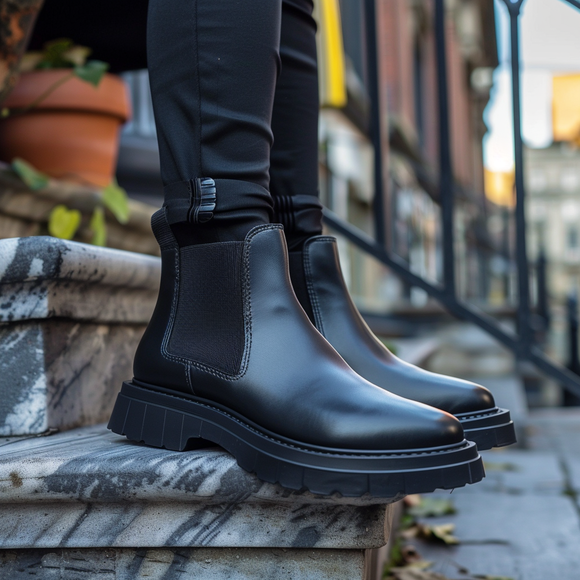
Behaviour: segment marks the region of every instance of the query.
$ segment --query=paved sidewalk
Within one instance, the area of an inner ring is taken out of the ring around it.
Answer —
[[[420,540],[412,540],[423,559],[435,562],[431,570],[452,579],[489,578],[499,577],[517,580],[580,580],[580,409],[562,409],[529,413],[523,433],[523,440],[517,448],[482,452],[487,470],[487,478],[479,484],[456,490],[452,493],[436,493],[435,497],[451,499],[457,511],[456,515],[422,519],[427,524],[455,523],[455,534],[461,542],[457,547],[430,543]]]

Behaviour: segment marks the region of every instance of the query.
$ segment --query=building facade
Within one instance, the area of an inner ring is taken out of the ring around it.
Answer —
[[[387,241],[393,251],[407,261],[413,271],[432,280],[440,279],[440,212],[438,202],[439,122],[433,0],[376,0],[376,24],[378,35],[378,65],[385,158]],[[487,232],[487,205],[484,197],[482,143],[486,128],[483,122],[483,112],[489,99],[493,69],[498,63],[493,3],[485,0],[454,0],[446,3],[447,58],[450,105],[452,160],[457,185],[456,250],[459,293],[470,300],[487,301],[490,290],[490,256],[496,249]],[[365,10],[370,4],[351,0],[340,0],[348,99],[344,108],[323,108],[321,118],[321,194],[326,206],[369,234],[373,235],[373,153],[369,129],[368,56],[365,50]],[[418,289],[410,289],[356,249],[343,242],[340,248],[352,291],[363,308],[383,310],[406,305],[423,306],[427,301],[426,295]]]

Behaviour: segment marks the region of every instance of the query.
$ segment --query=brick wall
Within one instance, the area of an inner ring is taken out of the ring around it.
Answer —
[[[420,106],[423,119],[422,149],[425,160],[436,168],[438,161],[438,128],[437,71],[433,29],[434,23],[433,0],[378,0],[378,29],[380,60],[381,90],[391,119],[399,123],[410,137],[417,137],[418,131],[415,109],[416,94],[414,73],[416,45],[420,53],[422,93]],[[480,142],[481,134],[474,122],[475,115],[481,115],[480,103],[475,102],[469,83],[469,66],[461,51],[461,47],[452,15],[449,11],[447,25],[447,52],[452,144],[452,157],[456,178],[466,186],[481,188],[482,163]]]

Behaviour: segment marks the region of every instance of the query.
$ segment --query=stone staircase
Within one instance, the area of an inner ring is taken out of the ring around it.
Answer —
[[[108,432],[102,424],[40,438],[8,438],[0,445],[0,534],[2,550],[10,550],[13,556],[0,561],[0,570],[20,565],[33,566],[40,578],[46,561],[60,561],[77,558],[84,563],[85,575],[77,578],[101,578],[102,562],[109,559],[107,570],[112,579],[141,578],[144,568],[156,568],[153,578],[181,577],[163,575],[177,567],[190,578],[363,578],[365,549],[383,546],[390,512],[374,499],[350,499],[289,492],[276,485],[263,483],[239,468],[231,456],[217,447],[184,453],[148,448]],[[250,562],[258,564],[252,572],[242,572],[237,565],[247,569]],[[279,565],[280,573],[269,574]]]
[[[378,580],[377,549],[386,543],[391,525],[392,500],[323,497],[263,483],[239,468],[233,458],[218,447],[179,453],[140,446],[107,431],[104,427],[122,380],[131,376],[132,356],[155,302],[161,265],[158,258],[42,237],[0,240],[0,436],[0,530],[0,578],[55,580],[211,579]]]
[[[105,421],[108,417],[121,381],[130,376],[134,351],[154,307],[160,273],[160,259],[145,255],[69,242],[48,237],[0,239],[0,436],[37,434]]]

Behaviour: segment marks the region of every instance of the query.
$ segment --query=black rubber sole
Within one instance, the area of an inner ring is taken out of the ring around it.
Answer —
[[[460,414],[455,416],[460,420],[463,427],[466,439],[475,442],[479,450],[486,450],[496,447],[503,447],[517,442],[514,425],[511,419],[509,410],[497,408],[482,411],[476,414]]]
[[[124,381],[107,428],[129,439],[155,447],[181,451],[194,447],[196,440],[205,440],[219,445],[232,454],[244,470],[255,473],[260,480],[281,485],[292,490],[308,490],[314,494],[331,495],[335,493],[350,497],[359,497],[368,493],[375,497],[395,497],[408,494],[431,492],[438,488],[451,489],[480,481],[484,476],[483,463],[474,443],[468,441],[445,447],[395,451],[359,451],[321,448],[286,439],[264,430],[228,410],[206,401],[173,394],[168,390],[148,388]]]

